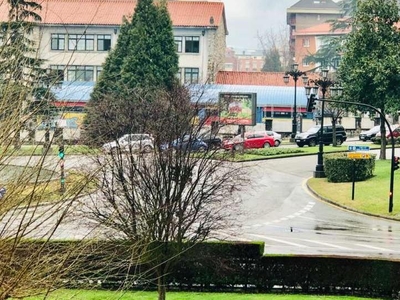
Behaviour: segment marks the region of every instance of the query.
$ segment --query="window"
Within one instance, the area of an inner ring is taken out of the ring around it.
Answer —
[[[58,74],[57,81],[64,81],[64,75],[65,65],[50,65],[50,69],[53,70],[57,70],[57,76]]]
[[[177,75],[176,73],[176,78],[177,78],[179,82],[181,82],[182,76],[182,68],[179,68],[178,71]]]
[[[102,66],[97,66],[96,69],[96,80],[99,80],[100,75],[103,70]]]
[[[307,38],[302,40],[303,44],[303,47],[310,47],[310,40]]]
[[[309,66],[309,62],[308,59],[304,58],[302,61],[302,65],[305,66]]]
[[[67,80],[70,81],[93,81],[94,71],[94,67],[92,66],[69,66],[67,69]]]
[[[94,35],[78,35],[72,34],[68,36],[68,50],[87,51],[93,51],[94,49]]]
[[[97,51],[109,51],[111,48],[111,35],[97,35]]]
[[[51,34],[51,50],[65,50],[65,35],[63,34]]]
[[[182,52],[182,48],[183,38],[179,36],[175,36],[174,39],[175,44],[176,48],[176,50],[179,54],[180,53]]]
[[[200,37],[185,37],[185,52],[188,53],[199,53],[199,45]]]
[[[199,81],[199,69],[197,68],[185,68],[184,71],[185,83],[198,83]]]

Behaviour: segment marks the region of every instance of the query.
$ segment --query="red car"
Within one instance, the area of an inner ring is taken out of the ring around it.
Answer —
[[[243,143],[244,149],[261,148],[265,148],[274,147],[275,143],[274,137],[270,135],[267,131],[260,131],[256,132],[249,132],[245,133],[244,142],[240,134],[231,139],[223,142],[223,148],[226,150],[232,150],[233,147],[236,150],[240,150]]]

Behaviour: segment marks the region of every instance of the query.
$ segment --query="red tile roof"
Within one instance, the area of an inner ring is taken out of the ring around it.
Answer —
[[[120,25],[122,22],[122,17],[126,16],[130,19],[136,5],[136,0],[38,0],[37,2],[42,5],[42,10],[37,12],[42,16],[42,23],[46,24],[99,25]],[[225,25],[225,19],[224,4],[220,2],[192,1],[173,1],[167,3],[172,21],[174,27],[217,27],[221,25]],[[7,21],[7,5],[6,1],[0,1],[0,21]],[[211,16],[214,21],[210,23]]]
[[[216,77],[216,84],[239,85],[253,85],[276,86],[294,86],[294,82],[292,78],[289,79],[289,83],[285,85],[283,78],[285,74],[284,72],[247,72],[225,71],[219,71]],[[303,86],[302,80],[300,77],[297,82],[297,86]]]

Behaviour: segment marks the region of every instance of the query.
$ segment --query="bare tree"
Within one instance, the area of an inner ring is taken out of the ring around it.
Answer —
[[[271,51],[275,51],[277,49],[280,55],[281,65],[284,70],[289,69],[291,64],[293,63],[293,59],[290,54],[289,37],[289,32],[286,25],[280,25],[273,29],[270,29],[262,33],[258,32],[257,37],[262,50],[264,51],[265,55]]]
[[[132,249],[134,256],[146,252],[157,278],[157,283],[160,300],[166,299],[166,276],[170,267],[183,251],[194,244],[213,238],[218,238],[218,231],[232,224],[239,199],[237,192],[246,182],[245,170],[241,165],[222,160],[213,160],[217,150],[210,149],[200,152],[193,152],[197,137],[204,128],[204,122],[195,125],[193,121],[196,104],[190,103],[190,96],[186,88],[177,86],[171,91],[158,91],[155,98],[142,98],[143,93],[139,91],[134,94],[142,105],[141,114],[145,106],[146,118],[141,118],[143,131],[153,134],[155,147],[151,153],[136,152],[131,147],[125,152],[120,148],[115,152],[97,157],[96,162],[102,171],[99,182],[100,195],[93,198],[89,206],[89,217],[101,225],[112,230],[114,236],[148,248],[144,250],[140,247]],[[138,121],[138,114],[136,120],[124,119],[127,124]]]

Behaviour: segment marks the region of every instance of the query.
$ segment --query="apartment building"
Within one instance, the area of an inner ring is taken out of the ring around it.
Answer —
[[[42,10],[38,12],[42,18],[33,35],[38,44],[39,57],[45,60],[45,67],[60,70],[64,81],[71,82],[95,82],[102,71],[102,65],[109,52],[116,44],[123,18],[130,20],[135,8],[136,1],[132,0],[47,0],[41,2]],[[198,83],[213,81],[216,73],[224,67],[227,29],[226,24],[224,6],[223,2],[193,1],[169,1],[167,4],[173,25],[173,32],[177,51],[179,55],[179,71],[177,75],[183,82]],[[0,4],[2,12],[0,16],[1,21],[6,21],[7,4]]]
[[[342,13],[339,5],[331,0],[300,0],[292,6],[287,9],[287,23],[290,28],[290,51],[293,58],[294,56],[294,62],[298,63],[301,70],[308,70],[309,66],[303,66],[303,59],[305,55],[313,54],[316,52],[312,52],[313,48],[316,48],[316,42],[311,35],[312,31],[306,31],[306,29],[316,27],[319,25],[323,25],[328,26],[327,21],[342,18]],[[304,36],[299,33],[308,33]],[[327,28],[326,32],[329,32],[329,28]]]
[[[256,72],[260,72],[264,65],[265,61],[265,56],[262,50],[242,49],[238,49],[231,47],[227,47],[225,54],[225,65],[224,70],[229,71],[235,71]]]

